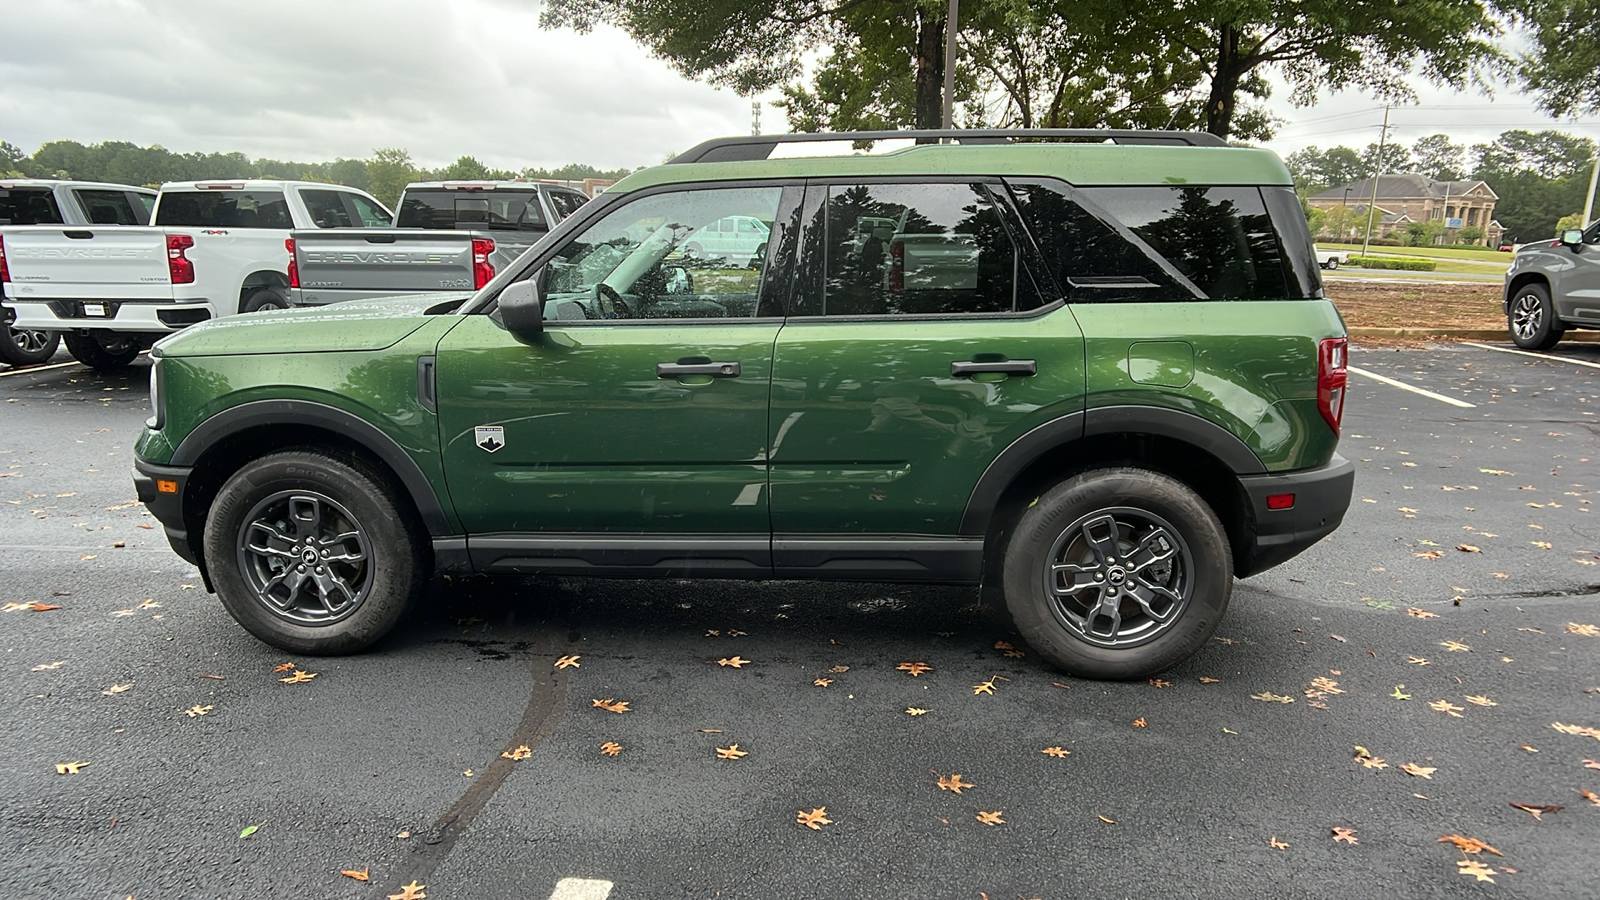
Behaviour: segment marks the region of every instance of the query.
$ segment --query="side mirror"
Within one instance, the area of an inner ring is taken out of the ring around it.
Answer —
[[[682,266],[665,266],[662,271],[665,283],[665,293],[671,295],[683,295],[693,293],[693,278],[688,269]]]
[[[520,336],[536,336],[543,332],[543,297],[538,284],[538,276],[508,285],[498,296],[498,311],[501,322],[508,331]]]
[[[1560,242],[1569,247],[1576,249],[1582,244],[1583,238],[1583,232],[1579,229],[1567,229],[1562,232],[1560,236]]]

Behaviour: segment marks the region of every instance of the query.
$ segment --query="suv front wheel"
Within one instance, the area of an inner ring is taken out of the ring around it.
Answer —
[[[1514,343],[1519,347],[1527,350],[1544,351],[1553,348],[1563,337],[1565,328],[1555,315],[1548,288],[1541,283],[1529,283],[1520,289],[1509,305],[1508,312],[1508,324]]]
[[[1135,467],[1092,470],[1067,479],[1044,493],[1021,517],[1004,557],[1004,589],[1007,605],[1022,635],[1040,654],[1071,675],[1100,679],[1133,679],[1151,676],[1185,659],[1202,647],[1218,626],[1232,593],[1232,564],[1227,535],[1213,510],[1185,484],[1165,475]]]
[[[248,462],[225,483],[213,502],[204,530],[205,557],[218,595],[227,611],[255,637],[275,647],[297,654],[327,655],[357,652],[387,634],[424,590],[427,582],[426,552],[415,517],[397,501],[387,481],[359,463],[315,451],[285,451]]]

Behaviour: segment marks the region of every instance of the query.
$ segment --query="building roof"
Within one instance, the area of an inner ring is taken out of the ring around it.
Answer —
[[[1377,197],[1381,200],[1391,200],[1421,198],[1445,199],[1464,195],[1480,186],[1494,199],[1499,199],[1497,194],[1482,180],[1435,181],[1419,174],[1393,174],[1377,176]],[[1348,188],[1349,196],[1367,198],[1372,196],[1372,180],[1370,177],[1347,184],[1334,187],[1312,196],[1310,200],[1342,201]]]

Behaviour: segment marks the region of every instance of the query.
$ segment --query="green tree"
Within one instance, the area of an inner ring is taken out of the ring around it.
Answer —
[[[1563,216],[1557,220],[1554,230],[1554,236],[1559,237],[1563,231],[1571,229],[1580,229],[1584,227],[1584,216],[1580,213],[1574,213]]]
[[[1376,172],[1382,174],[1409,173],[1415,170],[1410,151],[1401,144],[1393,143],[1382,144],[1381,156],[1379,142],[1369,143],[1361,155],[1363,178]]]
[[[1485,232],[1483,228],[1475,225],[1469,225],[1463,227],[1457,231],[1456,237],[1458,242],[1464,244],[1478,244],[1482,242],[1485,236]]]
[[[1342,186],[1361,179],[1370,174],[1370,167],[1355,150],[1340,145],[1322,152],[1314,145],[1288,155],[1285,161],[1295,179],[1297,187],[1303,194],[1317,193],[1325,189]]]
[[[1436,134],[1417,140],[1412,146],[1411,151],[1415,171],[1433,180],[1446,181],[1462,180],[1465,176],[1464,162],[1467,151],[1465,146],[1455,144],[1445,134]]]
[[[1493,216],[1504,226],[1508,238],[1513,241],[1537,240],[1553,234],[1557,220],[1568,211],[1582,207],[1596,146],[1592,140],[1553,131],[1510,130],[1503,133],[1493,142],[1474,146],[1472,151],[1478,161],[1471,176],[1485,182],[1499,195]]]
[[[420,174],[406,150],[398,148],[381,148],[375,150],[373,158],[366,163],[371,195],[387,206],[394,207],[406,185],[419,179]]]
[[[1533,3],[1504,5],[1529,29],[1533,48],[1520,59],[1518,71],[1525,86],[1539,97],[1540,105],[1553,116],[1564,117],[1600,112],[1600,80],[1595,77],[1600,68],[1600,0],[1541,0]]]

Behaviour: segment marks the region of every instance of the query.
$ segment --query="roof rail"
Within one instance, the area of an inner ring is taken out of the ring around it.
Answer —
[[[744,136],[709,140],[670,160],[668,164],[765,160],[777,145],[791,143],[893,140],[915,139],[922,143],[949,142],[972,144],[1003,144],[1044,139],[1075,141],[1110,142],[1120,144],[1181,146],[1227,146],[1221,137],[1205,132],[1147,130],[1089,129],[1039,129],[1010,128],[994,129],[887,130],[834,133],[808,133]]]

